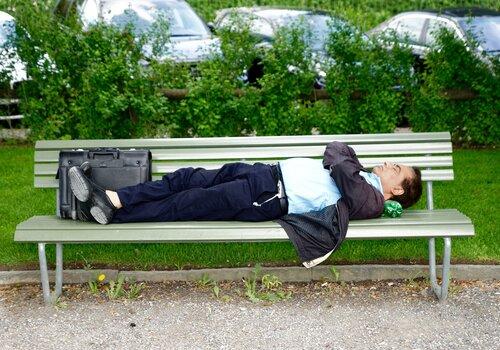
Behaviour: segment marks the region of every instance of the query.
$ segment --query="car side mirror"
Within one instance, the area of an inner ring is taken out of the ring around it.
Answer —
[[[215,34],[216,30],[215,26],[213,22],[209,22],[208,21],[207,26],[212,34]]]
[[[77,5],[75,0],[58,0],[56,4],[53,9],[54,14],[66,19],[72,11],[74,11]]]

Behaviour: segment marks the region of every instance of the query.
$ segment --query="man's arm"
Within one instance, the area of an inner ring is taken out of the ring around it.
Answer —
[[[349,209],[349,215],[350,219],[366,219],[380,216],[382,214],[384,205],[384,198],[381,192],[367,182],[358,172],[363,169],[353,149],[345,144],[340,142],[333,142],[328,144],[324,154],[323,163],[324,168],[330,170],[330,175],[334,180],[342,196],[342,200],[346,203]]]
[[[344,143],[336,141],[333,141],[327,145],[326,149],[325,149],[323,161],[323,165],[325,169],[330,169],[331,165],[336,165],[347,159],[353,159],[359,166],[361,170],[362,166],[359,162],[355,153],[353,149]]]

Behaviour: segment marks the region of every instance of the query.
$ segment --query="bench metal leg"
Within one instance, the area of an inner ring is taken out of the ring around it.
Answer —
[[[442,268],[442,281],[440,286],[437,281],[435,253],[435,238],[429,239],[429,260],[430,280],[432,288],[434,292],[440,301],[446,300],[448,293],[449,277],[451,254],[451,237],[444,237],[444,250]]]
[[[62,293],[63,271],[63,247],[61,243],[57,243],[56,246],[56,265],[55,286],[55,297],[58,298]]]
[[[44,302],[48,304],[54,303],[57,299],[62,293],[63,271],[63,248],[61,243],[56,243],[56,260],[55,283],[55,292],[51,295],[48,275],[48,271],[46,253],[46,243],[38,243],[38,249],[39,259],[41,280]]]
[[[38,246],[39,259],[40,269],[41,280],[43,295],[44,300],[46,304],[50,303],[50,294],[48,274],[46,255],[45,248],[46,243],[39,243]]]

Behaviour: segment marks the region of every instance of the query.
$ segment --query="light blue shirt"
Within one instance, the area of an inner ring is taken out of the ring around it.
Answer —
[[[279,163],[281,170],[288,203],[288,214],[297,213],[297,214],[320,210],[328,206],[336,203],[341,197],[340,191],[334,181],[330,176],[329,171],[323,168],[322,159],[300,158],[291,158],[280,162]],[[380,179],[376,174],[360,171],[360,175],[364,177],[367,182],[383,193]]]

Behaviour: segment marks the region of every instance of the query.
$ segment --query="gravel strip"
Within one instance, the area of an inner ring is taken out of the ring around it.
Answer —
[[[140,297],[134,300],[124,299],[109,301],[103,291],[97,296],[91,294],[87,285],[65,285],[64,295],[56,306],[43,306],[38,285],[0,287],[0,342],[2,349],[215,349],[316,349],[320,348],[329,349],[496,349],[500,343],[500,281],[484,281],[452,282],[448,300],[441,304],[431,296],[425,280],[348,283],[319,282],[311,283],[285,283],[281,290],[293,293],[290,299],[273,303],[265,302],[252,303],[246,298],[243,282],[219,283],[220,293],[216,299],[211,286],[203,287],[193,282],[146,283]]]

